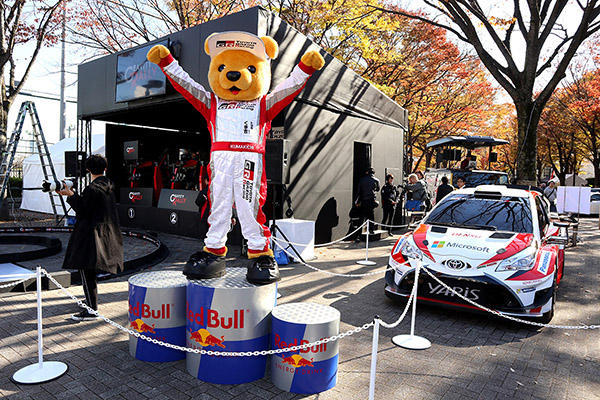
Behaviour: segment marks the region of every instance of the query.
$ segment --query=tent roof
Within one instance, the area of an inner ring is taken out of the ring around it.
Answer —
[[[427,148],[432,148],[450,146],[463,147],[469,149],[507,144],[509,143],[509,141],[488,136],[448,136],[432,141],[427,144]]]
[[[76,151],[76,137],[69,137],[61,140],[55,144],[48,147],[52,160],[53,164],[64,163],[64,151]],[[105,138],[105,134],[96,134],[92,136],[92,144],[91,148],[93,154],[99,153],[100,154],[104,154]],[[36,153],[26,157],[23,161],[24,164],[40,164],[40,160],[39,155]]]

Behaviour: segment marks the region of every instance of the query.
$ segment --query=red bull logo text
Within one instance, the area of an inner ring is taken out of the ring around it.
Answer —
[[[236,329],[244,329],[244,316],[245,310],[242,309],[238,310],[234,310],[233,316],[226,317],[220,316],[218,311],[203,307],[200,307],[199,312],[190,309],[189,305],[186,301],[186,314],[189,321],[209,328]]]
[[[203,347],[212,346],[217,346],[223,348],[227,347],[223,344],[224,340],[224,335],[220,339],[211,334],[208,330],[204,329],[200,329],[196,331],[189,329],[190,335],[190,339],[198,343]]]
[[[129,311],[130,317],[134,316],[142,318],[163,319],[167,319],[171,318],[171,304],[162,304],[159,309],[153,309],[147,304],[136,302],[135,304],[129,304]]]
[[[276,333],[274,336],[274,343],[275,347],[280,349],[287,348],[300,345],[304,345],[310,343],[308,340],[300,340],[299,344],[297,338],[294,339],[293,342],[287,343],[281,340],[280,336]],[[323,352],[327,350],[327,343],[322,343],[322,344],[302,349],[298,352],[303,353],[316,353]]]

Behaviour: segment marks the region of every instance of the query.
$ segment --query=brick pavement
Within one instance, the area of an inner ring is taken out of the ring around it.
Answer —
[[[600,399],[600,332],[532,329],[487,316],[467,314],[419,305],[416,332],[432,340],[432,348],[416,352],[396,348],[389,342],[393,335],[408,332],[408,318],[397,329],[380,331],[376,398],[403,399]],[[370,359],[371,330],[351,336],[340,341],[340,361],[337,387],[317,396],[295,396],[281,391],[272,385],[268,378],[244,385],[217,385],[200,382],[186,373],[184,361],[159,364],[136,361],[128,354],[127,337],[101,321],[75,323],[66,319],[75,306],[59,291],[44,292],[45,357],[69,363],[69,373],[54,382],[37,386],[17,386],[8,380],[15,370],[36,361],[35,296],[31,294],[0,298],[0,397],[8,399],[189,399],[288,399],[292,398],[331,399],[367,399]],[[283,266],[279,302],[309,301],[332,305],[342,312],[341,330],[346,330],[363,324],[378,314],[387,321],[393,321],[402,309],[384,296],[381,276],[359,279],[337,278],[308,270],[301,265]],[[600,231],[594,229],[598,221],[588,220],[583,225],[583,244],[567,252],[565,274],[559,293],[554,322],[561,324],[600,323],[600,309],[597,305],[600,292]],[[369,269],[353,263],[364,256],[362,245],[345,244],[319,251],[314,265],[339,272],[363,272]],[[126,277],[100,283],[100,311],[123,325],[127,320],[127,288]],[[167,260],[152,270],[181,268],[188,255],[198,245],[194,240],[168,235],[160,235],[172,252]],[[385,265],[393,240],[389,239],[375,244],[369,253],[380,267]],[[71,291],[82,297],[81,287],[71,287]]]

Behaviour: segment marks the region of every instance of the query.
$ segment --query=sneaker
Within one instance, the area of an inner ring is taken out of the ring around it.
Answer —
[[[82,310],[81,312],[74,314],[71,315],[71,319],[77,321],[87,321],[96,320],[100,318],[100,317],[90,313],[86,310]]]
[[[189,279],[208,279],[220,277],[225,274],[226,266],[225,257],[212,254],[204,251],[200,251],[192,255],[184,267],[183,274]]]
[[[248,282],[258,285],[270,284],[280,280],[280,275],[277,263],[273,256],[261,256],[256,258],[253,264],[248,269],[246,277]]]

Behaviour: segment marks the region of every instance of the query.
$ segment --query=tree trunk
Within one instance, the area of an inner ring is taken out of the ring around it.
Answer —
[[[518,139],[517,168],[517,184],[536,185],[537,137],[537,129],[542,110],[538,109],[533,101],[518,103],[516,105],[518,128]]]
[[[9,134],[8,129],[8,114],[10,107],[10,102],[4,102],[0,108],[0,153],[6,149],[7,139]]]

